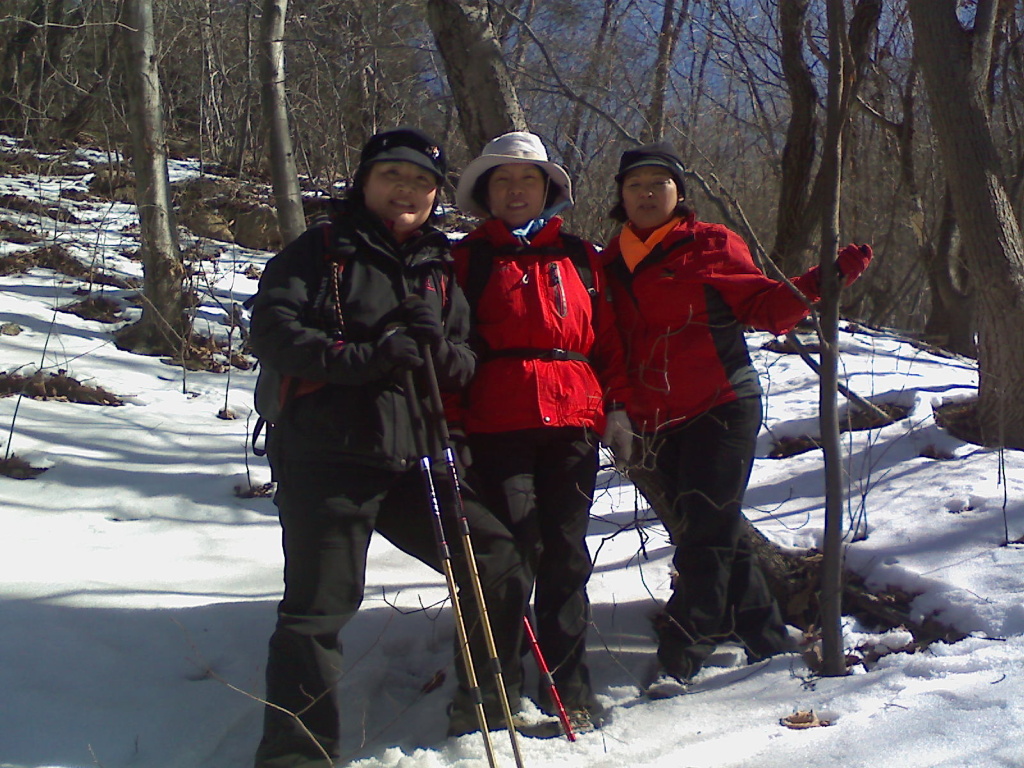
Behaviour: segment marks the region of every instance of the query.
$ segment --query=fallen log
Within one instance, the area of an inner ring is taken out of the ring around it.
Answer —
[[[744,516],[742,521],[745,536],[757,558],[772,592],[779,604],[786,622],[805,630],[811,630],[820,624],[817,594],[821,553],[813,550],[798,554],[788,553],[772,542]],[[912,633],[918,645],[925,645],[936,640],[955,642],[967,634],[938,622],[932,616],[918,621],[911,617],[910,604],[915,595],[885,590],[874,592],[868,589],[859,575],[846,570],[844,575],[843,596],[843,613],[862,616],[886,628],[903,627]],[[626,475],[648,502],[662,523],[674,543],[680,533],[681,521],[669,500],[663,475],[649,466],[635,465],[626,470]]]

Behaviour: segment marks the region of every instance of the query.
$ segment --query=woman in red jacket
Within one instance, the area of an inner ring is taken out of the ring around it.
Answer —
[[[762,417],[762,392],[742,334],[746,326],[782,334],[808,314],[808,303],[819,299],[818,267],[792,281],[805,297],[798,296],[784,283],[770,279],[756,266],[743,239],[723,226],[699,221],[685,202],[684,167],[672,145],[661,142],[624,152],[616,178],[619,198],[610,215],[625,224],[605,252],[605,267],[624,344],[632,395],[627,407],[649,460],[663,477],[673,506],[665,523],[676,546],[673,563],[677,574],[670,599],[655,621],[659,644],[658,659],[665,673],[681,681],[691,678],[720,641],[743,642],[752,661],[786,650],[790,645],[781,615],[746,541],[741,536],[741,504],[749,478]],[[867,245],[844,247],[836,264],[849,286],[867,266],[873,254]]]
[[[585,588],[593,566],[585,541],[598,466],[596,433],[626,456],[632,445],[628,419],[622,409],[628,395],[621,344],[609,303],[602,301],[603,273],[593,245],[562,232],[562,219],[555,214],[572,203],[570,182],[563,168],[550,161],[537,135],[515,131],[492,140],[468,166],[460,179],[455,200],[462,211],[487,219],[453,248],[456,276],[471,304],[471,339],[480,360],[461,406],[448,412],[455,434],[464,429],[472,463],[468,476],[492,512],[514,532],[526,564],[536,581],[534,602],[539,643],[552,672],[561,698],[577,729],[592,728],[593,698],[584,654],[590,607]],[[551,703],[542,689],[540,703],[551,713]]]

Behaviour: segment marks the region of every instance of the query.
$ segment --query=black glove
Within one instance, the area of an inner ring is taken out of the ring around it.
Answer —
[[[445,337],[444,330],[440,318],[431,305],[420,296],[413,295],[406,298],[403,302],[404,317],[407,333],[418,342],[429,345],[432,350],[436,351]]]
[[[418,345],[412,338],[402,331],[396,331],[388,334],[381,339],[376,348],[373,355],[373,362],[380,367],[382,375],[394,377],[405,372],[423,366],[424,360],[420,355]]]

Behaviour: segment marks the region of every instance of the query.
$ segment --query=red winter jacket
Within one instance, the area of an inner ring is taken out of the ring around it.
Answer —
[[[743,239],[721,225],[699,222],[692,216],[682,221],[630,272],[623,261],[617,235],[605,250],[605,267],[619,326],[622,332],[633,399],[628,404],[628,412],[639,430],[650,432],[683,422],[713,407],[746,396],[759,396],[761,392],[756,373],[752,368],[743,333],[746,326],[779,334],[786,332],[808,313],[808,308],[786,284],[769,278],[756,266]],[[792,281],[812,302],[819,298],[819,271],[815,268]]]
[[[471,338],[480,356],[477,371],[460,405],[449,405],[448,418],[454,423],[461,423],[468,433],[491,433],[542,427],[582,426],[604,431],[604,403],[625,403],[629,396],[621,342],[610,303],[604,298],[597,302],[597,333],[593,319],[594,305],[563,243],[560,233],[562,219],[556,216],[534,235],[529,245],[522,245],[501,220],[490,219],[453,246],[456,279],[465,289],[469,272],[472,243],[483,240],[491,247],[492,267],[472,317],[473,331]],[[560,349],[586,356],[589,361],[540,359],[515,354],[502,356],[501,351],[526,348],[546,350]],[[603,298],[605,280],[600,261],[592,245],[586,244],[596,289]]]

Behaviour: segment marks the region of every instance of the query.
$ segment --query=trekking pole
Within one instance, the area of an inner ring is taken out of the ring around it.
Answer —
[[[528,617],[524,615],[523,619],[526,635],[544,683],[547,687],[552,700],[557,710],[558,717],[567,738],[570,742],[576,742],[576,736],[573,731],[571,723],[562,702],[552,675],[549,669],[538,642],[530,621]]]
[[[420,457],[420,467],[432,515],[434,534],[453,609],[457,636],[469,687],[490,768],[496,768],[497,764],[483,703],[483,699],[477,679],[469,647],[469,640],[454,578],[450,549],[443,528],[440,505],[432,475],[432,462],[429,453],[422,414],[417,398],[412,371],[406,371],[406,395],[415,439]]]
[[[462,543],[473,590],[479,611],[481,625],[500,704],[512,747],[517,768],[523,768],[524,764],[504,682],[503,676],[474,553],[469,526],[464,507],[455,456],[445,415],[432,354],[429,345],[420,345],[430,393],[430,405],[436,429],[442,445],[449,478],[452,486]]]

